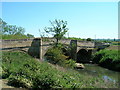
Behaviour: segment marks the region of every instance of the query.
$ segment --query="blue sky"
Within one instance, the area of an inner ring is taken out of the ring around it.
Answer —
[[[118,3],[116,2],[2,2],[2,19],[8,23],[8,24],[13,25],[21,26],[25,28],[27,34],[28,33],[35,35],[33,36],[39,37],[39,29],[42,31],[40,32],[44,31],[44,27],[50,26],[50,24],[49,20],[54,21],[52,20],[58,19],[63,20],[68,22],[69,34],[69,36],[73,37],[88,38],[95,38],[95,34],[96,36],[96,38],[107,38],[105,39],[112,38],[118,38]]]

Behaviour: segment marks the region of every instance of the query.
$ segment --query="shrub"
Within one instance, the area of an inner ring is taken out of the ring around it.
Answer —
[[[76,63],[77,62],[71,59],[68,60],[65,60],[65,65],[66,67],[75,68],[76,66],[75,62]]]
[[[58,48],[52,48],[48,50],[46,54],[46,59],[50,62],[54,64],[59,64],[66,60],[67,57],[63,54],[62,55],[62,51]]]
[[[2,72],[3,70],[1,66],[0,67],[0,80],[2,77]]]
[[[64,55],[61,49],[59,48],[52,48],[48,50],[46,54],[46,59],[50,62],[54,64],[58,64],[62,66],[74,68],[75,66],[75,61],[71,59],[67,60],[68,57]]]
[[[92,39],[91,38],[87,38],[86,41],[92,41]]]
[[[93,60],[95,62],[104,67],[106,67],[113,70],[118,70],[119,72],[120,68],[120,56],[118,54],[118,50],[101,50],[95,54]]]
[[[30,88],[33,86],[32,80],[31,82],[29,79],[28,79],[22,76],[20,76],[10,75],[8,83],[10,83],[8,84],[16,87]]]

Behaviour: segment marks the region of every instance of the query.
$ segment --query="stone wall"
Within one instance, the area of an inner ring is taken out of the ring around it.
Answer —
[[[13,48],[24,47],[30,47],[33,40],[34,39],[19,39],[15,40],[0,40],[0,44],[3,46],[1,47],[0,48],[4,49],[7,48],[5,49],[9,48]]]
[[[95,43],[92,41],[77,41],[77,45],[83,47],[81,46],[88,47],[95,47]]]

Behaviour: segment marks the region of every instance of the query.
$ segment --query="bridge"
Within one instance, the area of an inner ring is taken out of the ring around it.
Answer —
[[[41,40],[43,39],[39,38],[33,38],[31,39],[24,39],[8,40],[0,40],[0,50],[21,50],[27,52],[32,56],[38,58],[39,56],[40,60],[43,60],[43,58],[48,49],[53,47],[53,43],[55,42],[55,39],[51,38]],[[90,57],[91,57],[92,53],[94,53],[96,49],[97,47],[97,49],[104,46],[103,44],[94,42],[95,41],[83,41],[73,40],[67,39],[63,39],[59,41],[61,42],[59,43],[65,44],[68,48],[72,48],[72,45],[74,45],[74,47],[75,48],[71,49],[71,55],[73,59],[77,60],[77,62],[81,62],[81,61],[85,62],[89,61]]]

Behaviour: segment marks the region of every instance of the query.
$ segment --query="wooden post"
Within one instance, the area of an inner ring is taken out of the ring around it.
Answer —
[[[43,61],[42,54],[42,38],[40,38],[40,49],[39,47],[40,51],[39,49],[40,53],[39,51],[40,56],[39,54],[40,58],[40,61]]]

